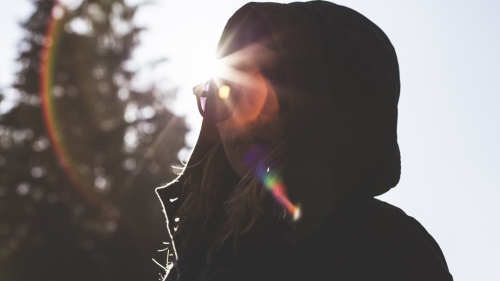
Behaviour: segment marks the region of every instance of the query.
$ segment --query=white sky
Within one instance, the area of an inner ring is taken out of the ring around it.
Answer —
[[[399,108],[399,141],[402,153],[402,177],[399,186],[380,198],[400,207],[421,222],[441,246],[455,280],[469,280],[498,281],[500,277],[497,268],[500,262],[500,90],[500,0],[417,0],[409,1],[387,0],[340,0],[335,3],[351,7],[371,19],[385,31],[395,46],[400,62],[402,90]],[[200,121],[190,88],[202,77],[200,69],[212,58],[218,38],[226,21],[233,12],[246,2],[239,0],[224,1],[182,0],[158,0],[156,4],[141,8],[137,20],[140,25],[148,27],[134,56],[139,68],[160,57],[168,57],[170,62],[147,75],[156,79],[169,78],[160,85],[167,87],[179,86],[179,101],[170,106],[174,111],[187,117],[194,132],[189,135],[190,144],[196,139]],[[5,86],[12,81],[13,61],[17,53],[16,45],[22,34],[14,23],[29,16],[31,9],[28,0],[0,1],[0,24],[3,34],[0,49],[0,87]]]

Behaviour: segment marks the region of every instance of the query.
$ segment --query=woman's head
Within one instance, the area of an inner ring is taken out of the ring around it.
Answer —
[[[336,185],[328,189],[331,196],[373,196],[383,193],[396,184],[399,178],[399,152],[396,139],[397,105],[399,94],[399,75],[397,59],[394,49],[385,35],[377,26],[360,14],[350,9],[322,0],[302,3],[281,4],[271,3],[250,3],[242,7],[229,19],[219,43],[217,56],[223,64],[236,62],[240,59],[252,62],[258,66],[267,63],[281,70],[281,77],[285,78],[278,96],[287,101],[287,135],[290,139],[292,182],[299,183],[297,189],[291,184],[290,189],[299,197],[309,196],[300,190],[305,185],[317,181],[316,185]],[[258,45],[265,55],[250,50]]]
[[[220,40],[217,56],[222,60],[236,57],[254,44],[259,44],[272,51],[278,59],[284,78],[283,91],[279,92],[287,102],[288,134],[294,182],[300,182],[300,187],[317,180],[318,185],[336,185],[336,193],[347,196],[373,196],[383,193],[396,184],[399,178],[399,153],[396,136],[397,106],[399,95],[399,72],[395,51],[386,35],[372,22],[360,14],[348,8],[324,1],[312,1],[287,4],[267,3],[250,3],[242,7],[229,19]],[[301,196],[306,196],[299,190],[294,190]],[[291,182],[290,190],[296,189]]]
[[[248,181],[253,169],[261,169],[260,164],[277,169],[293,202],[301,201],[303,209],[302,229],[314,229],[335,205],[350,198],[370,197],[384,193],[398,183],[400,171],[400,162],[396,131],[399,90],[399,70],[394,48],[382,30],[362,15],[348,8],[324,1],[285,4],[269,3],[250,3],[242,7],[229,19],[219,43],[217,57],[230,71],[197,88],[199,99],[198,105],[204,117],[200,138],[182,177],[196,182],[188,193],[198,198],[208,198],[210,193],[219,186],[221,175],[212,172],[225,166],[244,178],[239,185],[252,188],[236,188],[213,200],[225,200],[230,224],[246,227],[262,213],[262,208],[255,207],[264,201],[262,184],[258,178]],[[268,79],[265,69],[273,69],[276,80]],[[256,156],[249,161],[244,160],[253,151]],[[225,159],[225,163],[219,164],[209,159]],[[205,163],[203,174],[196,163]],[[201,95],[212,93],[212,101]],[[234,98],[230,96],[233,89],[236,93]],[[184,214],[189,215],[189,210],[184,208]]]

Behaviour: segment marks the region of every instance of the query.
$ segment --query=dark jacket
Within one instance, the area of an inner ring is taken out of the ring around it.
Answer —
[[[234,257],[230,245],[226,245],[217,254],[212,265],[206,263],[206,248],[200,247],[196,253],[188,253],[187,257],[180,253],[180,268],[176,265],[167,280],[287,280],[386,280],[415,280],[438,281],[453,280],[439,245],[418,221],[407,215],[400,209],[377,199],[349,201],[333,209],[329,217],[321,228],[308,238],[296,243],[289,237],[283,237],[281,228],[286,228],[284,221],[270,221],[260,222],[252,231],[241,238],[238,247],[238,256]]]
[[[388,191],[399,182],[401,164],[397,136],[397,105],[400,92],[399,69],[395,50],[384,32],[364,16],[348,8],[324,1],[313,1],[302,3],[281,4],[271,3],[250,3],[242,7],[229,20],[220,39],[218,56],[222,57],[238,50],[250,42],[262,42],[279,51],[286,72],[290,122],[290,162],[285,179],[290,197],[302,203],[304,214],[293,232],[287,220],[263,219],[249,232],[239,238],[236,253],[232,244],[223,246],[210,265],[206,263],[206,251],[209,245],[202,245],[179,254],[168,280],[452,280],[443,255],[438,245],[419,223],[399,209],[373,198]],[[173,183],[157,191],[163,202],[171,234],[175,224],[170,222],[182,202],[186,175],[196,172],[208,151],[219,141],[215,126],[204,120],[200,136],[183,174]]]

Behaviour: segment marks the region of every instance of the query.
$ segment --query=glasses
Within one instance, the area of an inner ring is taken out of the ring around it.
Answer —
[[[255,73],[239,83],[230,82],[222,79],[211,79],[197,85],[193,88],[193,92],[197,99],[197,104],[199,111],[203,118],[215,122],[221,122],[230,118],[233,114],[237,106],[240,102],[245,103],[247,109],[264,113],[280,113],[286,108],[287,102],[283,95],[283,88],[286,78],[284,70],[275,68],[273,69],[263,69]]]

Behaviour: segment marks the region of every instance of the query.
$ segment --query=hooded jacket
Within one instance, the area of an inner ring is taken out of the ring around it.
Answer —
[[[268,42],[281,56],[287,77],[290,121],[290,165],[285,177],[290,198],[301,201],[305,217],[297,224],[298,234],[289,241],[283,242],[276,226],[261,223],[247,236],[243,237],[239,261],[233,261],[229,254],[221,255],[223,261],[199,274],[201,280],[452,280],[443,255],[438,245],[419,223],[399,209],[373,198],[386,192],[399,182],[401,167],[400,154],[397,142],[397,107],[400,91],[399,68],[394,48],[384,32],[372,22],[354,10],[325,1],[286,3],[247,3],[229,19],[219,43],[218,56],[222,57],[237,50],[249,42]],[[167,215],[167,222],[171,232],[174,226],[168,219],[174,215],[182,202],[185,176],[194,171],[192,163],[201,164],[203,158],[219,139],[215,126],[204,119],[198,141],[182,175],[173,183],[157,190]]]

